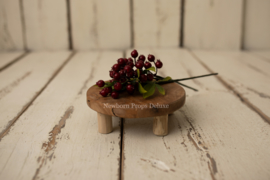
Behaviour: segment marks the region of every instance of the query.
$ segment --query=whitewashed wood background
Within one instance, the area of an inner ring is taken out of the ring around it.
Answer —
[[[167,48],[178,47],[185,47],[193,49],[212,49],[235,50],[246,49],[250,50],[265,49],[270,49],[270,0],[172,0],[168,1],[162,0],[56,0],[0,0],[0,51],[23,50],[66,50],[70,49],[81,50],[104,49],[112,49],[123,50],[132,47],[163,47]]]

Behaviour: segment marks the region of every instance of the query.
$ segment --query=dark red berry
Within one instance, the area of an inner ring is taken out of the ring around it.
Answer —
[[[119,82],[122,83],[126,82],[126,78],[124,77],[122,77]]]
[[[145,74],[141,74],[143,75],[140,75],[140,78],[141,82],[146,82],[147,80],[147,76]]]
[[[154,77],[153,74],[147,74],[147,77],[148,81],[152,81]]]
[[[126,58],[124,58],[125,64],[128,62],[128,59]]]
[[[145,62],[144,65],[145,68],[147,69],[151,67],[153,65],[149,62]]]
[[[120,91],[122,88],[122,84],[120,82],[116,82],[114,85],[114,89],[118,91]]]
[[[124,65],[125,64],[125,60],[123,58],[119,58],[118,61],[119,66],[120,65]]]
[[[118,72],[114,74],[114,79],[119,80],[121,77],[120,72],[119,74]]]
[[[113,79],[109,81],[112,83],[113,81]]]
[[[102,90],[105,90],[107,94],[111,93],[112,92],[112,88],[111,87],[107,87]]]
[[[134,63],[132,62],[128,62],[127,65],[129,65],[132,69],[134,67]]]
[[[151,63],[152,62],[155,60],[155,56],[150,54],[148,55],[148,59]]]
[[[133,62],[133,59],[132,58],[128,58],[128,62]]]
[[[138,54],[137,50],[133,50],[131,53],[131,55],[134,59],[135,58],[139,55]]]
[[[132,71],[132,67],[128,65],[127,64],[124,68],[124,69],[127,73]]]
[[[137,70],[138,69],[134,70],[134,76],[137,77],[138,77]],[[140,74],[142,74],[142,70],[140,69],[139,68]]]
[[[108,94],[105,89],[102,89],[100,92],[100,94],[104,97],[106,97]]]
[[[142,69],[144,65],[143,61],[137,61],[135,65],[137,67],[135,68]]]
[[[100,80],[96,82],[96,85],[100,87],[103,87],[105,84],[106,83],[102,80]]]
[[[120,69],[120,65],[118,64],[114,64],[112,68],[114,71],[119,71]]]
[[[119,93],[117,92],[112,92],[111,94],[112,98],[117,99],[119,97]]]
[[[122,77],[125,76],[125,72],[122,68],[119,72],[119,73]]]
[[[134,71],[132,71],[127,73],[126,72],[126,76],[129,78],[133,77],[134,73]]]
[[[145,56],[144,55],[140,55],[138,59],[139,60],[145,61]]]
[[[157,60],[157,62],[155,64],[157,68],[162,68],[163,64],[160,60]]]
[[[109,74],[110,72],[110,77],[113,78],[114,76],[114,71],[110,71]]]
[[[133,93],[135,89],[133,85],[129,84],[130,85],[127,85],[126,89],[129,94],[133,94]]]

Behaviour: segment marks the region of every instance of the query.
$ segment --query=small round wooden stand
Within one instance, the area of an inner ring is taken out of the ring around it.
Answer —
[[[152,117],[154,118],[153,127],[153,133],[159,136],[163,136],[168,134],[168,114],[170,114],[177,110],[183,106],[185,102],[185,92],[183,88],[179,85],[175,83],[169,83],[161,86],[165,89],[166,94],[164,95],[160,94],[157,89],[153,96],[143,99],[143,96],[139,92],[135,92],[132,96],[125,92],[120,94],[119,99],[114,99],[110,96],[106,97],[102,97],[99,93],[101,89],[95,86],[90,87],[87,92],[87,103],[89,107],[97,112],[98,122],[98,129],[100,133],[106,134],[112,132],[112,116],[124,118],[139,118]]]

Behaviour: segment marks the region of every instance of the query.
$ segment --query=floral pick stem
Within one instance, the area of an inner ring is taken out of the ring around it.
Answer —
[[[196,89],[181,83],[177,82],[178,84],[187,88],[191,89],[195,91],[199,91]]]

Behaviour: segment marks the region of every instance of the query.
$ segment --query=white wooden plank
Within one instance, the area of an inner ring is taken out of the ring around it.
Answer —
[[[256,1],[252,0],[246,0],[245,10],[244,37],[244,45],[243,43],[244,48],[249,50],[264,49],[269,49],[270,47],[270,19],[269,21],[270,13],[270,1],[268,0],[260,0]]]
[[[167,1],[155,0],[146,0],[148,1],[141,0],[133,1],[133,5],[134,39],[134,46],[137,47],[178,47],[180,44],[180,13],[181,7],[180,0],[172,0],[168,3]]]
[[[27,48],[31,50],[63,50],[68,49],[68,41],[67,18],[67,9],[66,0],[45,0],[47,1],[39,0],[23,0],[24,13],[26,30],[26,36]]]
[[[152,134],[152,122],[149,118],[145,119],[125,119],[124,129],[123,154],[123,179],[216,179],[268,179],[270,175],[269,162],[270,155],[269,148],[270,142],[269,138],[270,126],[261,119],[256,113],[252,111],[213,77],[210,77],[184,82],[200,90],[196,92],[187,91],[187,97],[185,106],[169,117],[169,134],[164,137],[158,137]],[[162,74],[171,76],[177,78],[209,73],[206,69],[201,66],[189,53],[184,50],[152,50],[148,51],[138,51],[146,54],[153,53],[164,62],[163,70]]]
[[[198,49],[221,49],[236,50],[240,49],[241,45],[241,30],[242,22],[243,0],[199,0],[201,1],[193,0],[185,1],[184,30],[184,46],[189,48]]]
[[[71,0],[71,10],[72,32],[74,49],[86,50],[93,49],[125,49],[130,47],[131,40],[130,33],[130,12],[129,1],[123,0],[116,0],[112,1],[102,0]]]
[[[214,52],[196,51],[194,52],[203,63],[212,70],[220,72],[220,77],[228,84],[238,93],[244,98],[246,98],[242,100],[259,111],[257,112],[263,116],[270,124],[270,110],[269,112],[270,104],[270,85],[270,63],[264,60],[243,52]]]
[[[20,9],[20,5],[18,0],[0,0],[0,51],[15,50],[22,50],[24,49],[23,40],[23,35],[21,18]]]
[[[97,114],[87,106],[86,99],[86,93],[87,89],[100,79],[107,79],[109,76],[107,72],[115,60],[123,54],[119,52],[90,52],[76,54],[44,91],[34,102],[32,106],[21,116],[11,130],[9,134],[2,139],[0,145],[1,152],[0,157],[0,179],[119,179],[120,148],[119,144],[120,136],[119,119],[114,118],[114,132],[107,135],[98,133],[97,120]],[[112,60],[108,64],[108,59]]]
[[[13,52],[4,52],[0,53],[0,71],[4,68],[9,64],[11,63],[19,57],[24,54],[22,51],[17,51]]]
[[[27,56],[23,59],[4,71],[0,73],[0,112],[1,116],[0,127],[0,135],[2,136],[5,132],[8,127],[14,122],[19,114],[25,110],[33,98],[37,95],[58,69],[65,61],[69,57],[70,52],[60,52],[54,53],[43,52],[39,53],[33,53]]]

